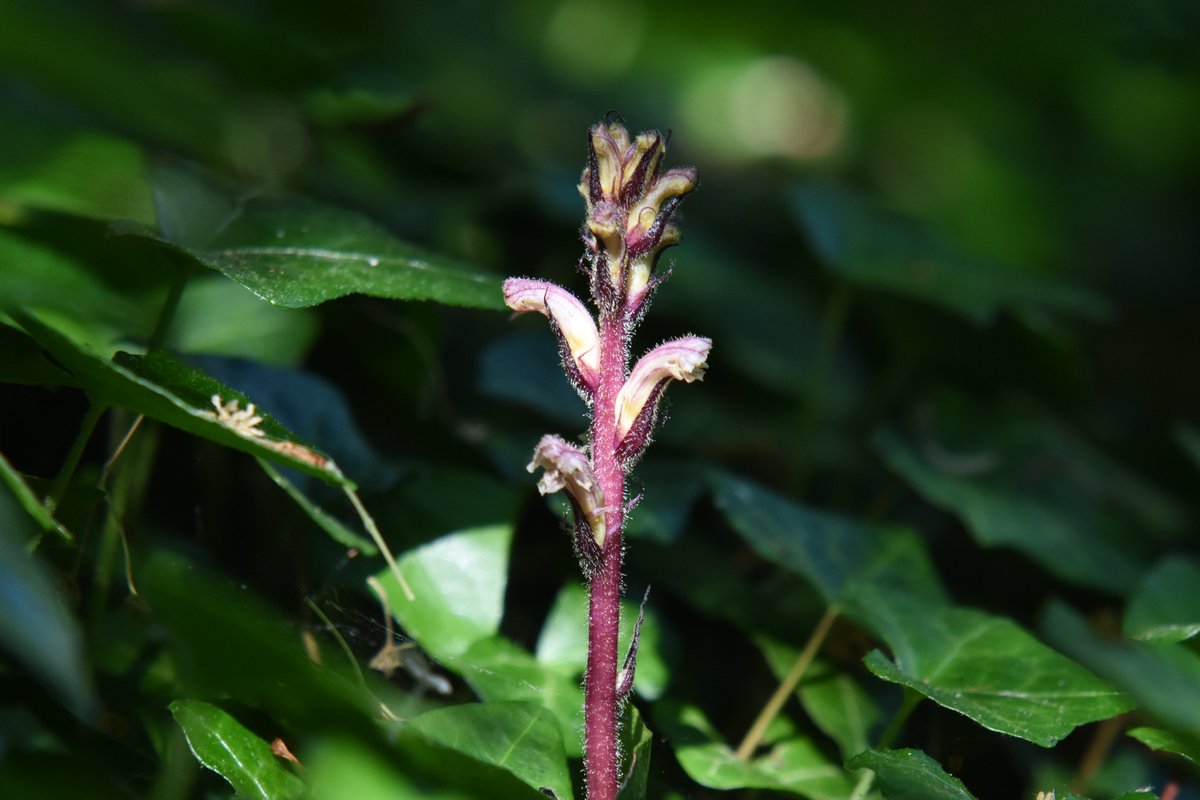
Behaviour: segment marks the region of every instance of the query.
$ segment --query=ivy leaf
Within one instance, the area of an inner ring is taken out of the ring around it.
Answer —
[[[579,681],[572,676],[541,663],[528,651],[503,636],[493,636],[474,643],[461,659],[446,662],[446,666],[458,672],[477,694],[487,702],[528,701],[536,702],[551,711],[559,726],[563,745],[568,757],[576,758],[582,755],[582,741],[584,696]]]
[[[431,300],[445,304],[493,310],[504,309],[500,278],[445,256],[435,254],[399,240],[377,224],[357,213],[304,200],[231,202],[224,216],[213,210],[208,224],[188,223],[187,229],[175,229],[173,219],[188,217],[185,212],[170,213],[171,225],[167,224],[164,198],[160,198],[159,233],[137,225],[115,224],[116,232],[153,239],[208,268],[217,270],[266,301],[287,308],[306,308],[352,294],[403,300]],[[193,184],[185,180],[175,191],[192,203]]]
[[[249,399],[225,387],[214,379],[160,351],[144,357],[125,354],[118,361],[107,361],[31,314],[18,314],[17,321],[77,379],[94,402],[123,407],[223,445],[278,463],[342,486],[352,487],[333,461],[296,440],[288,431],[264,413],[260,430],[267,436],[244,435],[219,422],[210,398],[216,394],[225,402],[238,399],[240,408],[246,409]]]
[[[573,799],[572,786],[562,739],[556,718],[539,703],[519,702],[489,702],[481,704],[466,704],[433,710],[417,716],[407,722],[404,729],[418,734],[429,741],[464,753],[476,759],[505,769],[535,789],[551,788],[560,800]]]
[[[762,557],[798,573],[810,581],[829,605],[837,604],[850,596],[858,585],[892,586],[900,591],[935,601],[945,601],[945,592],[920,540],[909,531],[895,527],[871,526],[849,518],[806,508],[748,481],[718,472],[713,478],[716,504],[743,539]]]
[[[850,769],[871,769],[884,790],[886,800],[975,800],[973,796],[957,778],[945,772],[937,762],[922,751],[914,749],[889,750],[885,749],[870,749],[855,756],[847,761],[846,766]]]
[[[850,776],[838,765],[827,760],[809,739],[791,738],[773,744],[763,756],[742,762],[725,743],[699,709],[672,701],[662,701],[655,705],[655,719],[673,747],[677,760],[691,778],[702,785],[721,790],[758,788],[779,791],[819,800],[845,800],[855,787]]]
[[[941,705],[963,714],[988,729],[1021,738],[1049,748],[1080,725],[1120,714],[1133,706],[1124,695],[1071,660],[1045,646],[1014,622],[968,608],[935,606],[895,592],[861,592],[857,598],[860,619],[866,619],[892,650],[894,663],[877,650],[866,656],[865,665],[880,678],[911,688]]]
[[[1131,597],[1124,618],[1124,634],[1131,638],[1150,641],[1177,642],[1192,638],[1200,631],[1200,566],[1190,559],[1172,557],[1166,559],[1144,575]]]
[[[496,634],[502,617],[512,531],[509,526],[491,526],[447,535],[406,553],[397,562],[412,591],[411,599],[403,592],[391,570],[385,569],[375,576],[386,591],[391,613],[404,629],[435,659],[446,662],[452,668],[473,645]]]
[[[269,800],[287,800],[300,797],[304,792],[304,783],[280,762],[268,743],[243,726],[232,716],[218,707],[196,700],[176,700],[169,705],[172,714],[182,729],[193,753],[201,764],[225,778],[241,797]]]
[[[1003,308],[1027,313],[1046,310],[1067,312],[1093,318],[1103,318],[1109,311],[1104,299],[1087,289],[967,256],[918,221],[870,206],[844,189],[831,185],[812,185],[799,188],[793,198],[795,213],[821,261],[831,271],[852,283],[934,304],[958,314],[979,325],[990,323]]]
[[[1061,602],[1053,602],[1042,615],[1041,627],[1050,641],[1062,650],[1127,692],[1148,712],[1179,733],[1200,738],[1200,657],[1181,644],[1132,642],[1106,639],[1095,632],[1082,617]]]

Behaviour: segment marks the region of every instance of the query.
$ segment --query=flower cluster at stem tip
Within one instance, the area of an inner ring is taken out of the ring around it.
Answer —
[[[651,348],[629,371],[629,338],[660,284],[670,275],[656,270],[662,251],[681,240],[676,214],[682,199],[696,187],[697,177],[693,167],[662,169],[668,138],[656,131],[643,132],[632,138],[622,124],[606,120],[591,127],[588,138],[588,158],[579,187],[587,212],[582,232],[585,251],[579,266],[588,278],[596,316],[570,291],[548,281],[515,277],[504,281],[504,300],[517,313],[535,312],[547,317],[558,340],[565,374],[591,409],[593,440],[581,448],[553,435],[544,436],[536,448],[528,471],[545,470],[537,486],[543,494],[565,490],[575,512],[576,544],[585,573],[600,560],[608,537],[606,497],[598,473],[597,455],[605,452],[627,475],[652,439],[664,390],[671,381],[691,382],[703,378],[712,341],[704,337],[686,335]],[[612,435],[612,441],[594,441],[599,435]]]

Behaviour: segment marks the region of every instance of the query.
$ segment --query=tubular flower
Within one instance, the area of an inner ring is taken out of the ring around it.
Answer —
[[[662,394],[670,380],[679,380],[690,383],[702,379],[707,366],[707,357],[711,348],[711,340],[703,337],[689,336],[660,344],[642,357],[634,367],[618,394],[616,401],[616,426],[617,456],[624,464],[629,465],[639,457],[649,443],[654,427]]]
[[[605,512],[604,493],[596,479],[588,458],[580,449],[553,435],[546,435],[539,441],[527,470],[532,473],[540,467],[545,470],[538,482],[538,490],[543,495],[565,490],[570,498],[576,516],[577,546],[581,551],[581,555],[589,555],[592,545],[587,542],[578,542],[578,533],[585,528],[598,553],[603,548],[607,534]]]
[[[565,372],[577,390],[585,400],[590,400],[598,379],[599,360],[598,331],[594,320],[586,308],[572,293],[550,282],[523,278],[508,278],[503,285],[504,301],[516,313],[537,312],[547,317],[558,339]]]
[[[683,196],[695,188],[697,178],[694,168],[680,168],[660,172],[666,149],[664,137],[655,131],[641,133],[631,142],[627,130],[618,123],[600,122],[589,131],[589,159],[578,188],[587,205],[584,235],[591,261],[593,292],[602,307],[613,307],[624,299],[624,305],[635,313],[651,288],[654,269],[662,250],[678,242],[681,234],[672,219]]]

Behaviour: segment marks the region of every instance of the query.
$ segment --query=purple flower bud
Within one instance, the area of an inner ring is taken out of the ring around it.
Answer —
[[[545,471],[538,482],[539,492],[544,496],[564,489],[571,499],[577,518],[577,528],[585,524],[595,546],[602,551],[607,533],[604,496],[604,492],[597,481],[588,458],[580,449],[553,435],[545,435],[535,449],[532,460],[526,467],[530,473],[542,467]]]
[[[680,380],[689,383],[702,378],[707,367],[707,358],[711,348],[711,340],[703,337],[689,336],[659,344],[637,362],[619,393],[616,402],[616,434],[618,456],[627,469],[639,457],[649,443],[656,419],[661,396],[670,380]]]
[[[564,367],[568,377],[584,399],[589,401],[598,381],[599,358],[598,333],[594,319],[583,304],[570,292],[550,282],[523,278],[508,278],[503,285],[504,301],[516,313],[537,312],[547,317],[559,341]]]

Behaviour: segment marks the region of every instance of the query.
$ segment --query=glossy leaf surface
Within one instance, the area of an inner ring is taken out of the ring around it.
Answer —
[[[975,800],[973,796],[958,779],[948,773],[934,760],[923,752],[913,749],[890,750],[882,749],[870,749],[855,756],[846,763],[849,769],[871,769],[884,790],[884,796],[889,800]]]

